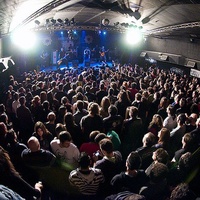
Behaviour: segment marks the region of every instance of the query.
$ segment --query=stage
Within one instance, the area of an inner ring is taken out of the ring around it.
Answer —
[[[74,61],[72,62],[68,62],[68,65],[67,66],[62,64],[60,66],[56,65],[49,66],[45,67],[43,66],[39,67],[38,71],[42,71],[47,72],[61,70],[67,70],[65,69],[69,70],[73,69],[74,70],[79,70],[81,71],[85,69],[86,68],[93,68],[97,69],[102,68],[106,66],[110,68],[114,65],[113,64],[112,62],[101,63],[103,62],[93,62],[95,61],[88,63],[90,62],[84,63],[79,63],[78,61]]]

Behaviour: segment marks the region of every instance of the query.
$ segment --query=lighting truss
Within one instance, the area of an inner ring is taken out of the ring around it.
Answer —
[[[170,31],[183,29],[190,28],[200,27],[200,21],[196,22],[193,22],[181,24],[169,26],[165,27],[152,30],[148,31],[147,30],[145,35],[152,35],[158,33],[166,32]]]

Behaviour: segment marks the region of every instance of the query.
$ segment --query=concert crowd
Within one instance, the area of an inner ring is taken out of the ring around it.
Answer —
[[[146,70],[140,66],[128,64],[116,64],[111,67],[105,66],[98,68],[70,69],[45,72],[46,71],[36,71],[25,72],[19,77],[9,75],[9,84],[0,105],[0,183],[23,198],[28,199],[87,199],[126,200],[130,199],[145,200],[192,200],[200,197],[200,114],[200,83],[197,78],[184,75],[182,76],[153,65]]]

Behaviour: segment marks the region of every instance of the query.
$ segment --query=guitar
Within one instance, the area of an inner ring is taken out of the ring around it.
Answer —
[[[106,54],[109,50],[109,49],[105,51],[101,51],[99,52],[101,57],[104,57],[105,56],[105,52]]]
[[[57,61],[57,64],[60,65],[64,59],[66,59],[69,55],[69,53],[67,54],[62,58]]]

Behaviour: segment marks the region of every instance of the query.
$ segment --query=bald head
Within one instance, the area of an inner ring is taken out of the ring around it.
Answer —
[[[28,147],[31,151],[31,152],[35,152],[39,150],[40,150],[40,144],[37,138],[33,136],[31,137],[30,137],[27,143]]]

